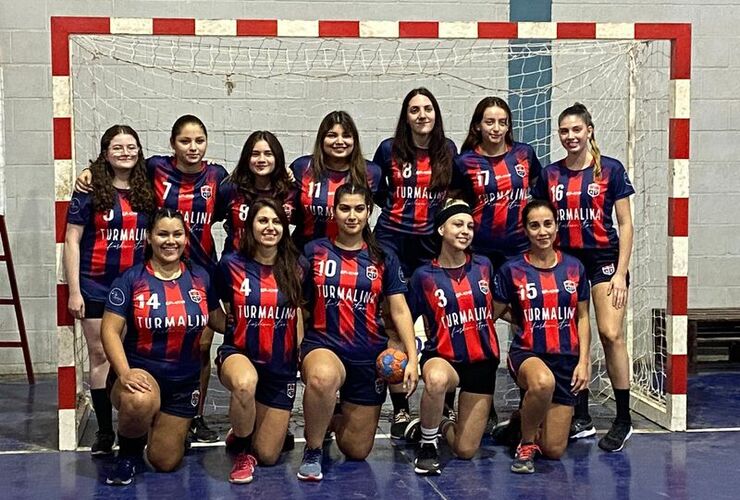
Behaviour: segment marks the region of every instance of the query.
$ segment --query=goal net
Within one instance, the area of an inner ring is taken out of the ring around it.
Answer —
[[[147,155],[168,154],[170,126],[181,114],[192,113],[204,120],[209,132],[208,159],[233,169],[247,134],[256,129],[269,129],[282,141],[287,161],[310,152],[320,119],[332,109],[348,110],[358,124],[364,156],[370,158],[381,140],[392,135],[403,96],[413,87],[426,86],[439,99],[447,135],[460,145],[464,139],[472,112],[479,99],[492,94],[507,99],[514,109],[514,139],[533,144],[543,164],[564,157],[557,135],[557,114],[576,101],[586,104],[593,114],[598,142],[603,154],[617,158],[627,166],[637,193],[632,200],[636,232],[631,268],[631,292],[627,328],[633,372],[633,393],[659,407],[664,401],[666,273],[667,163],[670,46],[667,41],[584,40],[536,42],[474,39],[368,39],[215,37],[211,36],[89,35],[70,37],[71,76],[75,165],[78,172],[96,155],[100,137],[111,124],[126,123],[139,132]],[[611,393],[595,322],[593,324],[593,402],[607,402]],[[496,405],[516,406],[518,392],[511,382]],[[502,324],[499,333],[504,356],[509,343],[508,328]],[[76,345],[78,367],[86,366],[84,344]],[[226,409],[209,399],[209,406],[225,414]]]

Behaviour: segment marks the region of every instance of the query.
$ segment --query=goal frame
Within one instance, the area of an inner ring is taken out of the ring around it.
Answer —
[[[53,152],[55,183],[55,213],[57,277],[56,286],[58,357],[58,425],[60,450],[76,450],[80,438],[76,418],[77,381],[74,346],[74,320],[67,310],[68,287],[64,278],[62,256],[67,210],[74,183],[74,121],[71,86],[70,35],[150,35],[260,37],[426,39],[577,40],[665,40],[671,43],[670,59],[668,145],[667,283],[666,320],[666,408],[639,397],[633,397],[633,408],[672,432],[686,430],[688,266],[691,41],[691,23],[510,22],[479,22],[256,19],[128,18],[51,16],[50,20],[51,46],[51,70],[53,93]]]

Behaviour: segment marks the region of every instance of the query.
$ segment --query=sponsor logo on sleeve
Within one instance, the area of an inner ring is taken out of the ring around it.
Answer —
[[[115,306],[121,306],[126,302],[126,297],[123,291],[120,288],[116,287],[110,290],[109,295],[109,302]]]

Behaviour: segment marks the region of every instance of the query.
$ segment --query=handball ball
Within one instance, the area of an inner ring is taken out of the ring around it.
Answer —
[[[404,372],[408,362],[408,356],[403,352],[393,348],[388,348],[377,357],[376,364],[376,369],[379,376],[390,384],[397,384],[403,381],[404,377]]]

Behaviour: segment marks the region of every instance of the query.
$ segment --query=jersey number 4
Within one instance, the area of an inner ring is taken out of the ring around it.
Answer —
[[[152,309],[157,309],[160,305],[158,298],[158,294],[154,293],[147,299],[145,299],[145,295],[143,293],[136,296],[135,299],[137,302],[138,308],[143,309],[145,305],[150,307]]]

